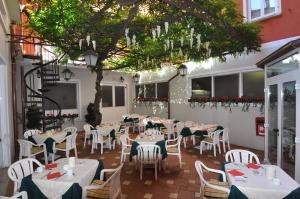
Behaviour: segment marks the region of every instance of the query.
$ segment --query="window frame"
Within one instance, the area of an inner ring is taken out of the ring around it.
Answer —
[[[104,82],[100,84],[101,88],[103,86],[111,86],[112,88],[112,106],[108,107],[103,107],[102,104],[102,100],[101,98],[100,106],[102,109],[117,108],[123,108],[127,107],[128,100],[127,98],[128,96],[127,91],[128,93],[127,88],[127,84],[120,84],[112,82],[111,83],[109,82]],[[115,97],[116,99],[116,92],[115,94],[116,90],[115,87],[124,87],[124,106],[116,106]]]
[[[281,15],[282,11],[281,2],[281,0],[276,0],[277,5],[275,7],[275,12],[268,14],[264,14],[264,0],[260,0],[261,2],[260,8],[261,14],[262,15],[256,18],[252,19],[251,18],[251,0],[243,0],[243,9],[244,15],[246,19],[247,22],[255,22],[260,21],[271,18],[276,16]]]
[[[134,95],[136,99],[140,97],[138,96],[136,96],[136,86],[143,86],[143,90],[144,90],[142,98],[146,98],[146,85],[150,84],[154,84],[155,86],[155,97],[157,100],[158,96],[158,86],[156,86],[160,83],[168,83],[168,81],[155,81],[153,82],[146,82],[135,84],[134,89]]]

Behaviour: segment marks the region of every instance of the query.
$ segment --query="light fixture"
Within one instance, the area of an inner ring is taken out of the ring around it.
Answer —
[[[63,76],[66,81],[70,80],[73,75],[73,72],[69,69],[67,68],[67,64],[66,67],[62,72]]]
[[[36,73],[37,77],[37,78],[41,78],[41,71],[39,70],[38,69]]]
[[[181,64],[178,69],[180,76],[182,76],[182,77],[186,75],[187,75],[187,67],[183,64]]]
[[[123,84],[124,80],[124,77],[122,76],[120,78],[120,80]]]
[[[97,63],[98,58],[98,54],[92,50],[88,50],[88,52],[87,50],[84,56],[85,61],[87,65],[87,66],[91,66],[95,67]]]
[[[140,78],[139,74],[136,73],[133,77],[134,82],[137,83],[139,82],[139,78]]]

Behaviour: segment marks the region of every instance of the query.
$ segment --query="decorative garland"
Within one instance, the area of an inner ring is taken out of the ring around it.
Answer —
[[[211,103],[211,108],[216,108],[217,110],[217,103],[221,103],[222,104],[220,105],[226,109],[228,108],[231,113],[231,108],[234,104],[237,105],[241,102],[243,104],[242,111],[245,112],[249,111],[250,105],[252,102],[253,106],[254,107],[258,107],[256,106],[260,105],[260,110],[262,113],[264,106],[264,97],[257,96],[253,97],[244,96],[240,97],[223,96],[219,97],[192,97],[187,101],[190,102],[190,106],[191,108],[195,108],[197,103],[199,108],[205,108],[206,104],[207,103]]]

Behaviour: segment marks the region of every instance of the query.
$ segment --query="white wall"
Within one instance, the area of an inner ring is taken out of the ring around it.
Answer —
[[[80,108],[79,112],[80,117],[75,121],[75,126],[80,130],[82,130],[84,125],[85,121],[84,117],[87,112],[86,109],[89,103],[94,101],[95,93],[95,87],[96,73],[92,73],[91,71],[85,68],[70,68],[74,73],[74,77],[72,77],[72,80],[78,81],[80,85],[79,96]],[[129,74],[107,71],[103,71],[103,77],[102,84],[110,84],[121,85],[126,86],[127,91],[126,100],[127,106],[125,107],[104,108],[100,108],[100,112],[102,113],[103,117],[103,122],[118,121],[122,119],[122,115],[128,113],[130,110],[130,101],[132,98],[131,93],[132,95],[132,78]],[[124,77],[124,81],[122,84],[119,80],[122,75]],[[71,123],[65,123],[64,127],[67,126],[72,125]],[[63,110],[63,113],[69,113],[69,110]],[[61,74],[61,79],[63,79],[62,76]]]
[[[189,65],[187,78],[177,77],[172,80],[170,87],[171,97],[171,118],[187,121],[188,120],[196,121],[206,123],[216,123],[221,125],[230,129],[230,139],[232,144],[244,146],[257,149],[264,150],[264,137],[256,136],[255,122],[255,118],[264,114],[260,112],[259,108],[251,107],[248,112],[243,112],[240,107],[233,107],[231,112],[227,109],[225,109],[219,105],[217,109],[208,107],[208,105],[203,109],[198,107],[194,108],[190,107],[187,101],[191,95],[190,88],[190,79],[192,78],[204,76],[213,76],[257,70],[259,69],[254,65],[262,59],[289,41],[297,38],[290,38],[282,40],[268,43],[262,45],[261,52],[252,53],[248,55],[243,55],[236,58],[227,55],[227,61],[223,63],[212,59],[202,63],[199,65]],[[176,70],[171,67],[167,67],[159,71],[153,73],[151,72],[145,72],[141,73],[140,84],[145,83],[166,81],[176,74]],[[153,115],[153,109],[150,107],[146,107],[141,104],[135,107],[133,104],[132,112]],[[159,116],[167,117],[167,107],[155,114]],[[132,96],[135,96],[134,91]]]
[[[1,91],[0,92],[0,109],[1,113],[0,120],[0,136],[2,141],[0,144],[0,168],[9,166],[13,157],[14,152],[13,137],[12,112],[12,96],[11,67],[10,50],[10,46],[8,42],[11,39],[6,35],[10,33],[11,14],[12,10],[7,7],[6,1],[0,0],[1,11],[0,14],[0,66],[1,67],[0,72],[0,80],[1,78],[0,87]],[[14,8],[12,9],[18,9],[18,7]]]

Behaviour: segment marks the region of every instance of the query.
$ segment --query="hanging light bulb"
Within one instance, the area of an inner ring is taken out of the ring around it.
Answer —
[[[170,47],[170,40],[168,38],[166,41],[167,49],[171,48]]]
[[[156,38],[156,30],[154,29],[152,29],[152,35],[154,41]]]
[[[174,45],[174,41],[172,39],[170,42],[171,50],[173,50]]]
[[[86,39],[88,47],[90,44],[90,35],[87,35]]]
[[[197,36],[197,47],[198,53],[200,51],[201,41],[201,36],[199,33]]]
[[[164,44],[164,50],[167,51],[167,46],[168,45]]]
[[[96,41],[94,40],[92,41],[93,49],[96,50]]]
[[[157,25],[157,29],[156,27],[157,31],[157,37],[160,37],[161,31],[161,26]]]
[[[183,53],[181,48],[179,48],[179,55],[182,56],[183,56]]]
[[[132,45],[135,46],[136,44],[136,38],[135,33],[132,38]]]
[[[167,34],[168,33],[169,23],[168,22],[164,22],[165,28],[165,33]]]
[[[127,47],[130,47],[131,43],[130,37],[126,37],[127,43]]]
[[[79,41],[79,45],[80,51],[82,47],[82,43],[83,39],[80,39]]]
[[[126,28],[125,31],[125,37],[128,37],[129,32],[129,28]]]
[[[184,43],[184,39],[182,35],[180,39],[181,47],[183,47]]]

